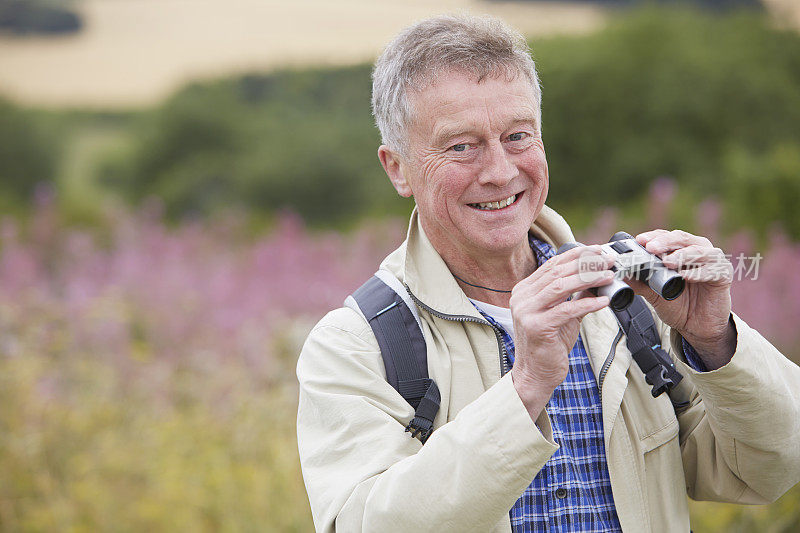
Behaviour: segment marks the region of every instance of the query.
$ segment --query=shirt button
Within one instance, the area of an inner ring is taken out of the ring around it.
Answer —
[[[567,495],[567,491],[566,489],[562,487],[563,488],[558,488],[555,492],[555,496],[560,499],[564,499]]]

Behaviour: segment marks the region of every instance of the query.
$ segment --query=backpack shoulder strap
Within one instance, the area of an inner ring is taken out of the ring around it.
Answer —
[[[665,391],[669,393],[679,384],[683,377],[678,371],[673,361],[661,346],[661,339],[651,312],[642,296],[637,295],[629,307],[623,310],[614,312],[620,325],[626,334],[626,344],[634,360],[644,373],[647,383],[653,386],[652,395],[656,397]]]
[[[433,421],[438,411],[441,399],[438,387],[434,381],[429,378],[427,368],[427,356],[425,340],[416,317],[405,301],[402,295],[376,275],[372,277],[351,295],[372,328],[380,348],[386,371],[388,381],[415,410],[415,416],[405,429],[424,443],[432,432]]]

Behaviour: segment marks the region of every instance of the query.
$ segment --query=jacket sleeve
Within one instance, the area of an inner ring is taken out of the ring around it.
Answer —
[[[758,504],[764,504],[775,500],[800,480],[800,367],[787,359],[765,339],[737,316],[732,315],[738,336],[736,351],[728,364],[714,371],[697,372],[679,358],[680,372],[691,381],[694,387],[690,405],[678,413],[681,449],[688,494],[692,499]],[[670,336],[673,353],[682,354],[682,337],[672,330]]]
[[[507,375],[468,405],[451,421],[437,428],[424,446],[404,430],[414,411],[387,382],[378,345],[368,325],[354,310],[343,308],[328,314],[311,332],[301,352],[297,368],[300,388],[298,414],[298,445],[303,475],[317,531],[479,531],[488,531],[508,521],[508,511],[555,450],[546,414],[533,423]]]

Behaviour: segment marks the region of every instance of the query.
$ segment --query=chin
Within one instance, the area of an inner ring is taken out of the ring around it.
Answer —
[[[506,228],[485,233],[479,236],[480,248],[497,253],[512,251],[522,242],[527,243],[527,236],[530,226],[523,228]]]

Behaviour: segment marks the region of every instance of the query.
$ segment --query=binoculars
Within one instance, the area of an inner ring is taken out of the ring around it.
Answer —
[[[677,271],[668,268],[654,255],[649,252],[635,240],[633,236],[625,232],[616,232],[607,243],[601,245],[603,252],[615,258],[615,264],[611,269],[615,274],[613,281],[607,285],[590,289],[592,293],[598,296],[609,296],[610,306],[614,311],[624,310],[632,303],[635,295],[633,289],[622,280],[633,278],[647,283],[649,287],[665,300],[675,300],[685,289],[685,281]],[[597,262],[590,257],[580,263],[580,273],[600,270]],[[561,246],[556,253],[561,254],[571,249],[586,245],[576,242],[569,242]]]

